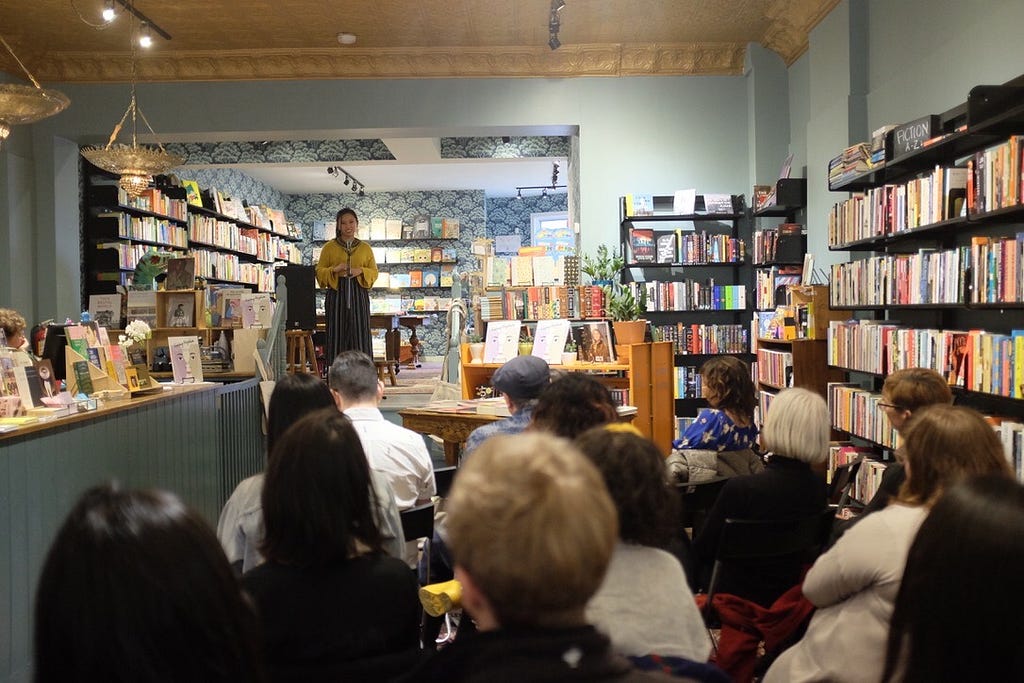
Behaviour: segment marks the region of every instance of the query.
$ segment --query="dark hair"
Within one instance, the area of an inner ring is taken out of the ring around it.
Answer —
[[[358,224],[359,220],[356,213],[353,208],[348,207],[344,207],[337,212],[336,217],[336,223],[340,221],[343,216],[347,214],[352,216]]]
[[[334,359],[329,372],[329,378],[330,388],[337,392],[345,399],[351,401],[357,401],[376,400],[379,379],[375,363],[366,353],[356,350],[349,350],[341,353]]]
[[[371,488],[370,469],[359,437],[348,418],[333,408],[317,411],[302,418],[286,431],[271,451],[262,494],[262,503],[265,537],[259,551],[270,561],[303,567],[320,566],[343,560],[358,554],[357,541],[372,551],[382,551],[382,537],[374,519],[375,500]]]
[[[201,517],[170,493],[156,490],[122,491],[114,483],[86,490],[61,526],[45,560],[36,596],[35,615],[34,680],[41,683],[74,680],[137,681],[218,681],[263,680],[255,618],[214,534]]]
[[[679,517],[679,498],[667,483],[664,458],[653,442],[634,433],[611,431],[603,426],[588,430],[575,439],[575,444],[600,471],[618,512],[619,520],[619,536],[622,541],[666,549],[674,537]]]
[[[1002,444],[992,428],[980,413],[970,408],[941,404],[935,404],[915,411],[903,431],[903,453],[907,466],[907,477],[899,492],[899,500],[911,504],[928,504],[946,488],[969,476],[992,474],[1012,476]]]
[[[707,360],[700,369],[701,380],[709,398],[715,408],[732,412],[752,422],[757,399],[749,367],[746,363],[733,356],[724,355]]]
[[[531,429],[541,430],[560,436],[571,439],[590,428],[611,422],[617,419],[616,407],[607,388],[597,380],[584,373],[566,373],[546,386],[539,395],[532,416]]]
[[[1024,627],[1024,511],[1024,486],[1006,477],[986,476],[971,478],[951,487],[937,502],[922,525],[910,549],[891,622],[883,681],[895,680],[896,668],[906,666],[899,679],[905,682],[1002,681],[1024,680],[1024,654],[1019,646]]]
[[[322,408],[334,406],[334,401],[327,386],[317,376],[307,373],[287,374],[276,382],[270,400],[268,413],[267,448],[268,455],[273,448],[276,442],[293,423],[310,412]]]

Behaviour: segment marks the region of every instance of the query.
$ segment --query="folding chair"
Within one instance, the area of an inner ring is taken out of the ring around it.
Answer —
[[[693,537],[697,536],[702,528],[708,512],[714,504],[729,477],[716,477],[709,480],[692,484],[684,483],[676,485],[680,493],[682,521],[683,528],[692,528]]]
[[[443,498],[447,497],[454,479],[457,470],[457,466],[446,466],[448,467],[435,468],[434,472],[437,494],[438,497]]]
[[[404,538],[407,542],[423,538],[429,539],[433,536],[434,520],[434,503],[426,503],[400,512],[400,515]]]

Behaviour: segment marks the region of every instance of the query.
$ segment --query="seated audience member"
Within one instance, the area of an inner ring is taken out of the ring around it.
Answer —
[[[0,308],[0,329],[4,333],[7,347],[14,358],[16,366],[30,366],[34,363],[30,351],[30,346],[25,333],[27,324],[25,318],[15,310]]]
[[[849,529],[832,548],[820,556],[805,578],[802,592],[817,608],[803,639],[782,654],[768,670],[765,681],[878,681],[881,675],[890,619],[911,543],[934,501],[946,489],[972,475],[1012,476],[1000,441],[983,417],[971,409],[939,404],[917,411],[904,432],[904,452],[907,477],[895,502]],[[961,581],[959,576],[949,575],[951,582]],[[943,595],[933,596],[941,603]]]
[[[361,441],[371,468],[384,474],[393,491],[400,511],[428,502],[436,493],[433,465],[422,435],[388,421],[378,408],[384,388],[372,359],[362,351],[346,351],[336,356],[329,373],[329,384],[337,406],[351,421]]]
[[[927,406],[939,404],[952,404],[953,399],[951,390],[945,379],[934,370],[925,368],[908,368],[896,371],[887,376],[883,384],[881,406],[884,414],[898,434],[902,434],[903,428],[914,413]],[[872,513],[882,509],[897,495],[905,479],[905,470],[902,460],[902,448],[897,448],[896,461],[886,467],[877,491],[860,515],[841,526],[841,531]]]
[[[725,519],[778,520],[809,516],[825,509],[827,493],[823,475],[813,470],[812,465],[822,463],[827,457],[829,434],[828,408],[819,394],[800,388],[792,388],[780,392],[767,411],[762,435],[763,445],[769,453],[768,464],[763,472],[729,478],[709,512],[704,526],[694,541],[692,549],[699,580],[706,586],[717,551]],[[800,581],[805,558],[789,557],[748,563],[732,562],[722,566],[716,591],[730,593],[768,607],[781,595]]]
[[[628,660],[612,652],[608,639],[586,623],[585,606],[601,584],[617,540],[616,512],[599,473],[570,443],[545,433],[528,433],[490,438],[468,459],[455,480],[449,500],[449,532],[464,608],[475,620],[480,632],[466,639],[460,637],[411,674],[411,681],[599,681],[680,680],[633,670]]]
[[[570,439],[593,427],[616,421],[618,417],[616,406],[607,388],[600,382],[587,374],[572,372],[562,375],[546,386],[539,395],[534,410],[530,430],[544,432]]]
[[[223,508],[217,527],[217,535],[230,562],[239,574],[246,572],[264,561],[259,549],[263,538],[261,498],[265,474],[259,473],[240,482]],[[268,411],[267,448],[268,454],[289,426],[305,415],[320,409],[335,406],[328,387],[314,375],[304,373],[286,374],[276,382],[271,397]],[[387,481],[380,474],[372,473],[372,483],[375,493],[377,522],[383,536],[385,551],[394,557],[405,558],[405,546],[398,509]]]
[[[85,491],[60,528],[45,560],[36,596],[34,646],[34,680],[40,683],[75,681],[152,682],[221,681],[266,681],[259,661],[257,620],[210,529],[200,515],[185,506],[175,495],[161,491],[124,491],[110,484]]]
[[[529,426],[538,395],[550,381],[550,371],[547,362],[538,357],[524,355],[515,357],[507,362],[494,373],[491,379],[492,386],[502,393],[511,416],[476,428],[468,437],[463,452],[464,457],[468,455],[480,445],[485,439],[497,434],[514,434],[522,432]]]
[[[950,488],[934,505],[911,546],[891,622],[883,681],[958,683],[965,681],[1024,681],[1024,660],[1021,655],[1021,643],[1024,639],[1024,501],[1024,487],[1006,477],[975,477]]]
[[[702,409],[680,438],[673,442],[673,450],[666,464],[673,478],[679,482],[697,482],[719,476],[728,477],[759,472],[764,469],[762,460],[752,451],[757,448],[758,429],[754,421],[754,409],[756,405],[756,391],[752,381],[749,367],[742,361],[732,356],[720,356],[709,360],[700,368],[702,395],[710,406]]]
[[[602,584],[587,606],[586,619],[611,638],[613,651],[629,656],[654,655],[682,657],[697,662],[706,662],[710,649],[710,640],[679,560],[666,550],[678,533],[679,498],[666,481],[663,456],[651,441],[641,436],[631,427],[618,422],[589,430],[575,439],[575,444],[600,471],[618,513],[619,537]]]
[[[405,563],[383,553],[380,533],[374,519],[370,469],[358,437],[347,417],[327,408],[303,417],[284,433],[270,454],[262,495],[265,535],[261,549],[266,561],[243,576],[242,583],[254,598],[263,628],[265,659],[273,681],[383,680],[405,670],[418,660],[419,606],[415,579]]]

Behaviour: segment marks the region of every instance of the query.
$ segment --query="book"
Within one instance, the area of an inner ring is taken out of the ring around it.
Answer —
[[[71,392],[74,396],[80,393],[87,395],[93,393],[93,386],[89,366],[89,362],[85,360],[79,360],[72,363],[73,375],[73,386]]]
[[[137,319],[147,323],[151,328],[158,326],[157,321],[157,303],[155,291],[141,291],[129,290],[127,296],[127,320],[129,321]]]
[[[414,269],[409,271],[409,280],[408,287],[423,287],[423,271],[418,269]]]
[[[68,345],[82,357],[87,359],[89,343],[86,339],[84,326],[80,325],[68,325],[65,330]]]
[[[22,405],[27,408],[37,407],[42,405],[43,390],[37,370],[34,366],[14,366],[13,371]]]
[[[200,207],[203,207],[202,194],[200,188],[197,182],[193,180],[183,180],[182,183],[186,192],[186,200],[189,205]]]
[[[422,273],[422,287],[439,287],[440,270],[439,266],[434,265],[423,268]]]
[[[484,363],[503,363],[518,355],[518,342],[521,325],[520,320],[492,320],[488,322],[485,340]]]
[[[673,198],[673,214],[678,215],[691,215],[695,213],[696,193],[696,189],[675,190]]]
[[[273,311],[273,305],[269,293],[247,293],[242,296],[241,304],[242,308],[242,328],[260,328],[265,329],[271,326]]]
[[[120,328],[121,324],[121,294],[93,294],[89,295],[89,312],[91,320],[95,322],[102,327],[107,327]]]
[[[391,240],[398,240],[402,238],[402,221],[398,218],[388,218],[385,222],[385,235],[384,239]]]
[[[191,293],[173,293],[167,295],[166,306],[166,313],[164,323],[165,327],[185,328],[193,326],[195,313],[195,296]]]
[[[430,218],[430,233],[429,237],[440,238],[443,236],[444,226],[444,218],[436,216]]]
[[[562,364],[561,357],[570,329],[570,321],[566,319],[546,319],[538,321],[534,333],[534,340],[532,355],[542,358],[550,365]]]
[[[651,263],[655,261],[656,257],[654,234],[653,229],[641,228],[632,228],[630,231],[630,246],[632,253],[634,262],[643,263]]]
[[[169,259],[167,263],[166,276],[164,283],[165,290],[169,291],[182,290],[193,290],[195,287],[195,268],[196,262],[194,257],[191,256],[183,258],[175,258]]]
[[[59,382],[55,377],[51,361],[48,359],[43,359],[35,362],[36,372],[39,378],[40,383],[43,396],[50,397],[57,395],[59,392]]]
[[[677,262],[677,237],[675,233],[658,235],[656,243],[655,260],[658,263],[673,263]]]
[[[383,217],[375,217],[370,220],[369,233],[366,239],[373,240],[382,240],[386,239],[387,231],[387,219]]]
[[[429,216],[421,214],[416,217],[413,224],[413,228],[411,236],[412,239],[420,239],[429,238],[431,235],[431,220]]]
[[[442,232],[441,237],[448,239],[456,239],[460,237],[460,221],[456,218],[444,218],[442,224]]]
[[[168,337],[168,344],[170,352],[174,384],[184,384],[199,383],[203,381],[202,366],[199,345],[199,338],[195,336],[185,337]]]

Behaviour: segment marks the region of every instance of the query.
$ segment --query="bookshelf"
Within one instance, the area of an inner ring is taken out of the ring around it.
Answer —
[[[760,311],[773,309],[784,301],[781,288],[800,282],[806,247],[806,227],[797,220],[802,217],[806,206],[806,178],[781,178],[775,183],[773,203],[754,208],[752,212],[754,227],[751,239],[751,257],[754,273],[754,309]],[[776,220],[774,225],[766,226],[765,220]]]
[[[829,215],[829,249],[858,254],[854,260],[832,266],[831,308],[848,311],[850,320],[829,323],[827,362],[849,381],[829,388],[834,427],[850,432],[876,450],[894,447],[877,403],[881,380],[891,372],[906,367],[929,367],[947,377],[957,401],[991,415],[1019,477],[1023,472],[1024,427],[1019,424],[1024,408],[1024,259],[1022,154],[1024,140],[1024,89],[1020,85],[978,86],[970,91],[966,102],[938,115],[939,130],[920,148],[895,157],[889,143],[885,165],[831,189],[858,192],[834,206]]]
[[[630,345],[628,358],[619,363],[577,363],[570,365],[551,365],[552,370],[589,373],[611,389],[627,390],[626,403],[638,408],[633,423],[645,436],[652,439],[665,455],[669,453],[673,436],[672,429],[672,383],[671,372],[672,346],[668,341]],[[491,376],[502,364],[491,363],[487,364],[472,363],[468,344],[462,344],[460,370],[463,399],[476,398],[478,387],[489,387]]]
[[[626,262],[621,274],[623,283],[632,289],[635,296],[644,295],[653,338],[672,345],[674,417],[694,417],[706,403],[701,397],[697,377],[700,366],[712,356],[723,354],[736,355],[749,363],[754,359],[750,351],[750,333],[747,317],[750,305],[750,266],[745,238],[750,237],[744,195],[697,195],[692,214],[676,214],[674,196],[632,196],[619,198],[620,243]]]

